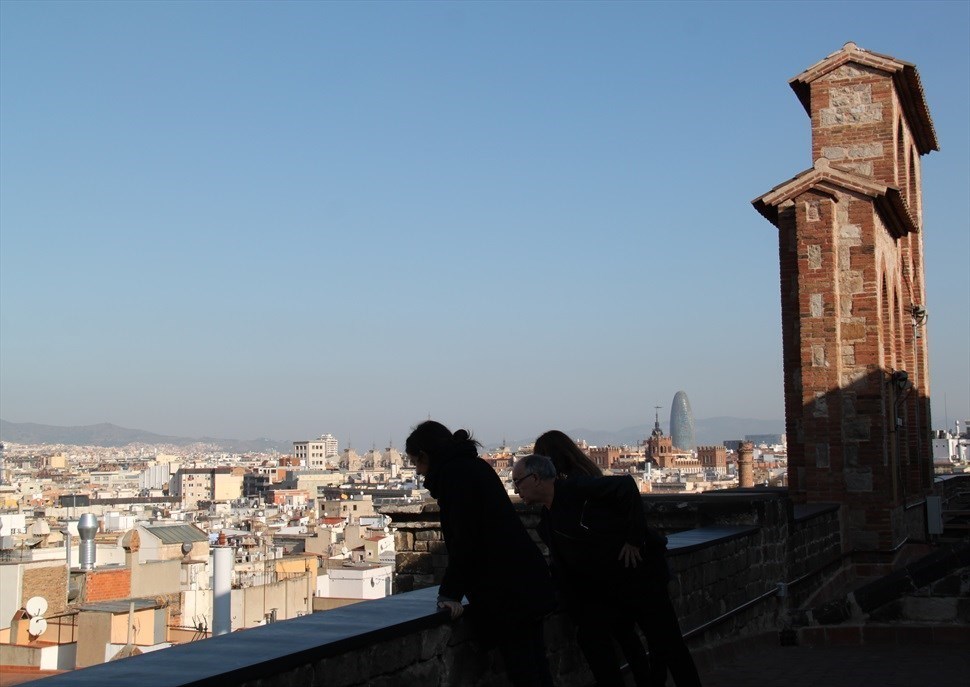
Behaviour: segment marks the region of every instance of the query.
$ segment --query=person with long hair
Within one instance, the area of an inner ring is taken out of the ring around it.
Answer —
[[[566,478],[582,475],[597,477],[603,476],[601,469],[590,459],[568,435],[559,430],[549,430],[538,437],[535,442],[533,452],[551,459],[559,475]]]
[[[609,636],[616,640],[627,660],[637,685],[664,686],[669,669],[677,687],[699,687],[700,681],[668,593],[669,571],[665,558],[666,538],[646,526],[640,493],[631,477],[603,477],[600,469],[569,436],[558,430],[549,430],[536,439],[533,456],[520,460],[513,469],[513,477],[520,476],[516,489],[524,501],[544,504],[540,534],[550,547],[554,564],[560,568],[557,578],[577,627],[577,640],[599,685],[620,684],[619,666]],[[589,564],[595,558],[597,568],[604,571],[610,592],[597,598],[584,592]],[[649,661],[634,626],[641,628],[651,651]],[[550,471],[539,458],[550,460],[552,477],[542,471]],[[530,485],[522,475],[538,472]]]
[[[415,427],[405,442],[406,453],[432,496],[439,504],[442,533],[448,554],[448,564],[439,589],[438,606],[455,620],[465,612],[462,597],[469,599],[468,618],[483,639],[496,641],[510,681],[517,686],[551,686],[553,682],[549,671],[543,634],[543,618],[555,608],[554,590],[544,558],[524,527],[498,475],[478,454],[479,445],[465,429],[451,431],[439,422],[428,420]]]

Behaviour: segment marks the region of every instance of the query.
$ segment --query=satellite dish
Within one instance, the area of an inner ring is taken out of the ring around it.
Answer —
[[[183,555],[187,555],[191,552],[192,548],[192,544],[189,542],[184,542],[181,546],[181,551]]]
[[[43,634],[47,628],[47,621],[43,617],[37,616],[30,619],[28,626],[28,633],[32,636],[37,637]]]
[[[48,602],[44,597],[38,596],[34,596],[28,600],[24,608],[31,617],[37,617],[42,616],[48,610]]]

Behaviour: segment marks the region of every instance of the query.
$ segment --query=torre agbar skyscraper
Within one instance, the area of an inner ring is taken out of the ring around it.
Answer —
[[[685,451],[693,451],[696,447],[694,432],[694,418],[686,392],[678,390],[673,399],[670,414],[670,431],[673,447]]]

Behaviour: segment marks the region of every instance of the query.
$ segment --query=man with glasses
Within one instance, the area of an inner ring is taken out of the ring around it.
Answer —
[[[611,638],[616,637],[628,655],[633,651],[643,652],[642,643],[635,639],[636,646],[630,646],[634,623],[640,626],[657,661],[659,672],[649,684],[663,685],[669,668],[677,687],[700,687],[699,677],[683,638],[667,589],[669,575],[665,559],[666,538],[647,527],[640,493],[632,476],[606,477],[578,476],[560,480],[550,458],[534,454],[518,460],[511,470],[514,490],[526,503],[543,505],[539,533],[551,552],[553,575],[561,592],[565,608],[577,626],[577,640],[599,685],[623,685]],[[635,669],[636,684],[647,684],[648,677]]]
[[[517,494],[519,493],[519,488],[520,484],[530,477],[536,477],[535,473],[530,472],[522,476],[517,479],[513,478],[513,483],[514,489]]]

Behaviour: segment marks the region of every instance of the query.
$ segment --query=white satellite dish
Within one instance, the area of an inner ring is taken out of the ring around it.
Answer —
[[[47,621],[43,617],[37,616],[30,619],[28,627],[28,633],[32,636],[37,637],[43,634],[47,628]]]
[[[44,597],[38,596],[34,596],[28,600],[24,608],[25,610],[32,618],[42,616],[46,613],[48,606],[48,602]]]

